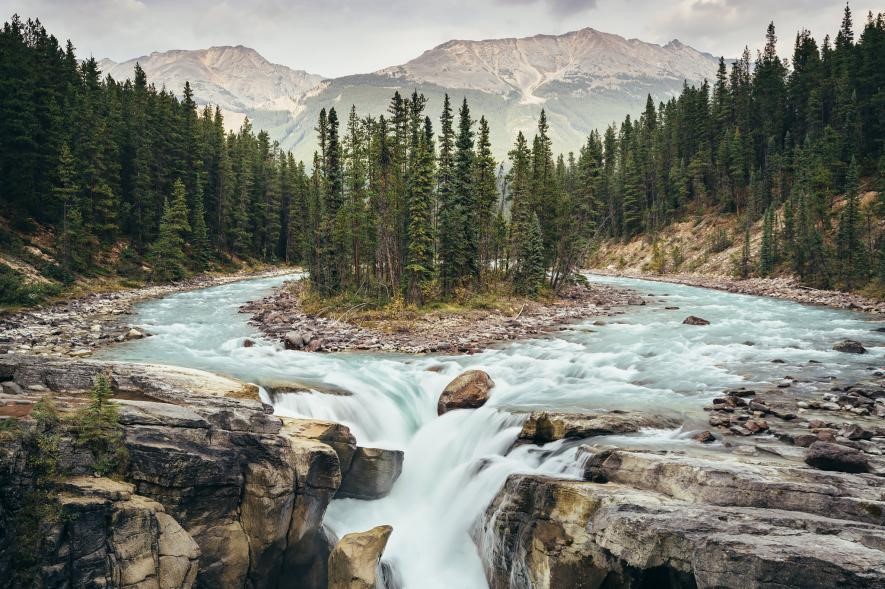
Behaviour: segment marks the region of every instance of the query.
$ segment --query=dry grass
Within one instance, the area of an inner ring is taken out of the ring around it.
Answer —
[[[515,316],[528,306],[539,304],[537,301],[513,295],[503,282],[480,292],[463,289],[456,291],[452,299],[431,301],[421,307],[407,303],[400,297],[386,300],[349,293],[324,297],[302,284],[294,286],[302,309],[306,314],[354,324],[366,328],[388,333],[407,333],[413,331],[419,322],[433,322],[447,317],[472,318],[479,319],[492,314]]]

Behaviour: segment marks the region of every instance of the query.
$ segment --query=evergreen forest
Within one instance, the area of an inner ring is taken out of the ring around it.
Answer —
[[[490,289],[527,296],[559,292],[572,281],[599,240],[650,239],[672,222],[706,212],[737,216],[744,227],[762,221],[762,244],[753,255],[748,246],[736,271],[742,276],[793,273],[810,286],[856,290],[885,283],[885,192],[882,185],[885,172],[885,14],[866,14],[858,25],[847,5],[837,33],[819,42],[805,29],[795,34],[791,59],[780,59],[774,23],[768,27],[765,46],[753,56],[749,50],[731,63],[722,58],[715,78],[698,87],[685,85],[680,95],[656,104],[650,95],[643,113],[591,133],[578,153],[558,154],[550,138],[545,112],[539,109],[536,128],[514,137],[506,161],[495,161],[487,120],[453,95],[431,113],[423,95],[393,93],[386,114],[369,117],[356,105],[340,113],[334,106],[322,111],[316,125],[316,151],[311,162],[299,162],[247,119],[237,131],[226,131],[221,109],[196,104],[190,84],[181,89],[156,88],[137,65],[131,81],[103,76],[95,59],[78,60],[72,42],[61,43],[37,21],[13,17],[0,32],[0,252],[26,253],[19,235],[48,234],[54,256],[38,261],[43,274],[60,285],[108,272],[138,281],[174,281],[205,270],[230,268],[246,262],[301,264],[309,270],[312,287],[322,296],[349,292],[418,305]],[[0,304],[39,296],[14,267],[0,263]]]

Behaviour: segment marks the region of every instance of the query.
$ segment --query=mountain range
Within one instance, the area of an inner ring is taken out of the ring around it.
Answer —
[[[131,77],[135,63],[139,62],[151,82],[179,92],[189,79],[198,103],[218,105],[223,109],[228,127],[236,129],[247,115],[256,129],[264,129],[285,148],[293,150],[297,158],[309,160],[314,147],[313,131],[320,108],[335,106],[343,119],[353,103],[361,115],[383,115],[394,90],[409,95],[414,89],[428,97],[427,113],[437,121],[445,92],[449,93],[455,107],[466,96],[474,116],[484,115],[489,121],[497,157],[503,158],[520,129],[531,137],[540,108],[546,109],[556,151],[577,150],[591,130],[640,112],[649,93],[658,101],[677,95],[685,82],[699,83],[714,76],[718,59],[675,40],[659,45],[586,28],[564,34],[476,41],[452,40],[427,51],[409,62],[368,73],[331,79],[269,62],[254,50],[243,46],[159,52],[120,63],[102,59],[101,70],[119,79]]]

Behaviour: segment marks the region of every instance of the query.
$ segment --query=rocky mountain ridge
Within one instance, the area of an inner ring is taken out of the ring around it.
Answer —
[[[160,52],[119,63],[104,59],[99,66],[117,79],[131,77],[135,62],[139,62],[152,82],[178,92],[189,79],[199,104],[217,104],[223,108],[228,128],[238,128],[247,115],[255,128],[264,129],[285,148],[293,150],[297,159],[309,160],[314,148],[313,130],[319,110],[333,106],[345,111],[355,104],[362,115],[383,115],[394,90],[408,95],[415,89],[428,97],[427,113],[436,120],[446,91],[456,103],[466,96],[476,116],[485,115],[490,122],[497,158],[503,159],[518,130],[531,133],[541,107],[547,109],[556,150],[578,150],[589,132],[641,110],[649,93],[659,101],[677,95],[685,81],[699,83],[715,74],[717,59],[675,40],[663,46],[586,28],[563,34],[475,41],[453,40],[433,48],[405,63],[373,72],[331,79],[271,63],[255,51],[242,46]]]

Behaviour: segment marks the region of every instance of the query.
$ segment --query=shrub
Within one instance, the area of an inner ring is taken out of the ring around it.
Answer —
[[[96,379],[90,393],[90,402],[74,415],[72,426],[77,444],[90,450],[93,456],[93,467],[95,472],[103,476],[121,473],[128,461],[128,453],[123,442],[122,428],[119,423],[119,410],[117,404],[111,401],[112,392],[109,378],[101,373]]]
[[[713,254],[720,253],[728,249],[733,245],[733,241],[725,229],[719,227],[713,235],[708,246],[708,252]]]
[[[670,251],[670,255],[672,266],[673,271],[677,272],[686,259],[679,245],[674,245]]]
[[[47,297],[57,294],[61,289],[56,285],[32,283],[27,282],[22,274],[3,264],[0,264],[0,305],[17,306],[30,306],[40,303]]]
[[[45,396],[33,406],[31,416],[37,424],[28,428],[18,423],[29,479],[22,488],[21,499],[10,504],[8,527],[15,541],[10,548],[10,560],[9,587],[40,587],[40,566],[51,541],[51,530],[63,517],[55,485],[60,474],[60,453],[59,416],[51,397]]]
[[[652,250],[652,256],[650,261],[647,266],[648,270],[656,274],[664,274],[666,267],[666,257],[658,242],[654,242]]]

